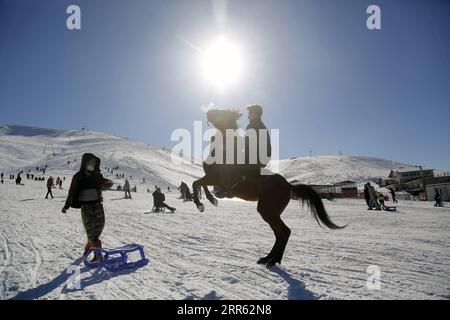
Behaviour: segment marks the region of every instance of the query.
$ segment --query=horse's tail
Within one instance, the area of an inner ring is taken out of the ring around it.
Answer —
[[[321,198],[314,189],[307,185],[300,184],[298,185],[291,185],[291,189],[298,198],[302,201],[302,205],[307,204],[311,211],[314,217],[320,226],[324,225],[325,226],[330,229],[340,229],[346,226],[341,227],[332,222],[325,208]]]

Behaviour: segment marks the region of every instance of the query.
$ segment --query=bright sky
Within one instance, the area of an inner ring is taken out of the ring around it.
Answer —
[[[280,129],[280,150],[282,158],[305,155],[336,154],[341,150],[345,154],[375,156],[410,163],[450,169],[450,2],[445,0],[400,1],[256,0],[209,1],[205,0],[162,1],[40,0],[0,0],[0,122],[56,128],[86,128],[112,133],[156,145],[171,147],[170,135],[175,128],[193,129],[193,120],[206,120],[201,108],[210,105],[243,109],[246,104],[259,103],[264,107],[263,119],[268,127]],[[66,9],[72,3],[81,7],[81,30],[69,31],[66,27]],[[382,30],[368,30],[366,8],[373,3],[381,6]],[[217,63],[218,55],[207,53],[219,51],[228,58],[228,64]],[[221,37],[226,37],[226,44],[215,47]],[[240,124],[245,128],[247,121],[244,116]]]

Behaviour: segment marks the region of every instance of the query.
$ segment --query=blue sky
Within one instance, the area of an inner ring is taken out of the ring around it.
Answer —
[[[227,1],[226,22],[219,23],[213,9],[213,2],[205,0],[159,1],[0,0],[0,122],[56,128],[87,128],[116,134],[148,143],[171,147],[170,135],[175,128],[193,129],[193,120],[205,120],[201,108],[212,103],[220,107],[244,108],[249,103],[259,103],[265,107],[264,120],[268,127],[280,129],[280,152],[282,158],[306,155],[310,149],[313,155],[336,154],[341,150],[345,154],[374,156],[415,164],[422,164],[446,169],[450,168],[450,2],[445,0],[421,1],[365,1],[237,0]],[[199,53],[185,42],[204,49],[222,33],[239,45],[245,58],[243,75],[237,84],[221,92],[204,81],[199,66]],[[82,30],[70,31],[66,28],[66,7],[74,3],[81,7]],[[366,28],[366,9],[371,3],[381,6],[382,29],[373,31]],[[244,116],[241,123],[245,128],[246,120]]]

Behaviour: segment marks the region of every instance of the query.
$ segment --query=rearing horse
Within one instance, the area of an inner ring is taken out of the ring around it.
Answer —
[[[249,175],[239,166],[232,166],[226,169],[227,179],[232,183],[224,186],[223,179],[223,172],[226,165],[210,165],[204,162],[203,165],[205,176],[192,183],[194,203],[200,211],[204,212],[204,206],[200,201],[198,195],[198,188],[203,187],[206,197],[213,205],[218,206],[218,201],[208,190],[207,186],[218,186],[224,188],[233,196],[249,201],[258,201],[257,210],[265,221],[269,224],[275,235],[276,241],[268,256],[258,259],[258,264],[264,264],[269,267],[281,262],[291,231],[281,219],[281,214],[290,202],[292,193],[301,200],[303,204],[307,204],[319,225],[332,229],[344,228],[333,223],[329,217],[319,196],[311,187],[302,184],[294,185],[287,182],[285,178],[278,174],[268,175]],[[240,112],[229,110],[208,110],[208,120],[213,119],[213,126],[220,131],[237,128],[236,121],[241,116]]]

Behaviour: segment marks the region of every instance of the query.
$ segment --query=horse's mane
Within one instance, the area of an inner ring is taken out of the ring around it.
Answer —
[[[210,109],[207,113],[207,117],[210,122],[217,128],[217,123],[220,123],[225,124],[226,129],[236,129],[238,128],[237,121],[242,115],[242,114],[239,110],[235,109]]]

